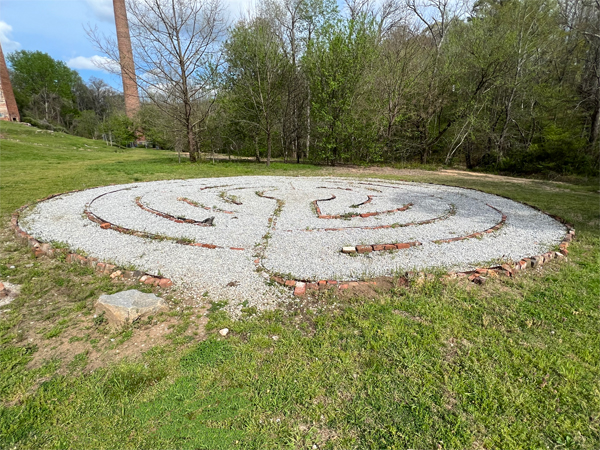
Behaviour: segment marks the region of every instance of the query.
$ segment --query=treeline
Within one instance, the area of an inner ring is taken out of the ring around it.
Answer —
[[[191,161],[200,159],[201,153],[225,153],[262,159],[308,160],[321,163],[444,163],[523,173],[544,172],[598,174],[600,134],[600,6],[592,0],[482,0],[473,4],[443,0],[385,0],[377,4],[367,0],[348,0],[343,10],[332,0],[262,0],[252,14],[227,28],[216,0],[200,3],[194,0],[141,0],[128,5],[138,77],[144,104],[137,122],[146,137],[168,148],[189,151]],[[117,59],[114,42],[95,36],[95,41],[110,58]]]
[[[10,66],[10,74],[17,105],[21,114],[21,120],[45,129],[65,132],[93,139],[104,139],[110,144],[125,146],[135,141],[136,124],[125,115],[123,95],[102,80],[93,77],[85,84],[77,72],[69,68],[64,62],[55,60],[47,54],[37,51],[26,51],[22,50],[8,54],[7,59]]]

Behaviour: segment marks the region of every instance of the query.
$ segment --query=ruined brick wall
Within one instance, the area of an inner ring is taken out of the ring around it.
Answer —
[[[120,62],[121,69],[126,113],[128,117],[133,118],[139,109],[140,105],[139,96],[137,87],[134,62],[129,31],[126,8],[125,5],[125,0],[113,0],[114,11]]]
[[[20,121],[20,117],[8,72],[2,49],[0,44],[0,120],[11,121]]]

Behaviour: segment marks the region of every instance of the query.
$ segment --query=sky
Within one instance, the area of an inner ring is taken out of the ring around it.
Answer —
[[[93,60],[103,57],[90,41],[85,32],[86,27],[96,27],[106,35],[115,35],[115,29],[112,0],[0,0],[0,41],[5,56],[10,52],[20,50],[47,52],[54,59],[64,61],[69,67],[78,71],[85,82],[91,77],[101,78],[115,88],[121,89],[120,77],[105,72],[95,66]],[[251,0],[225,0],[231,18],[236,17],[251,4]]]

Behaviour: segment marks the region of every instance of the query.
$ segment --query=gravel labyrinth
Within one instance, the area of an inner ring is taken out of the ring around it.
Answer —
[[[409,271],[439,268],[458,271],[497,264],[547,252],[559,244],[568,230],[558,221],[528,206],[500,197],[472,190],[436,185],[378,180],[355,180],[335,178],[267,177],[236,177],[163,181],[102,187],[58,196],[39,203],[22,214],[19,225],[31,235],[43,242],[60,242],[101,260],[171,278],[177,286],[197,296],[208,292],[211,299],[224,299],[261,307],[272,305],[291,292],[269,281],[272,275],[303,281],[365,279]]]

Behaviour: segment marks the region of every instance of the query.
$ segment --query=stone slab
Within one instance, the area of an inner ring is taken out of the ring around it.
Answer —
[[[134,289],[120,292],[110,295],[102,295],[96,303],[95,308],[98,313],[105,313],[110,325],[117,326],[133,322],[141,317],[160,312],[168,311],[168,307],[163,299],[153,294],[144,293]]]

